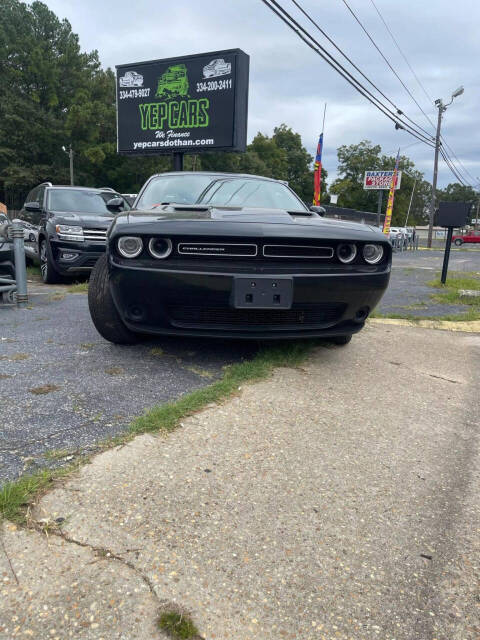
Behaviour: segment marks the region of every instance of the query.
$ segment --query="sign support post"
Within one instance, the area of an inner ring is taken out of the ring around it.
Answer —
[[[377,227],[380,227],[382,203],[383,201],[383,190],[379,188],[378,192],[378,196],[377,217]]]
[[[453,231],[453,227],[449,226],[447,232],[446,244],[442,269],[441,280],[441,284],[445,284],[446,280],[449,262],[450,251],[452,239]]]
[[[173,155],[173,167],[174,171],[183,171],[184,169],[184,152],[174,152]]]

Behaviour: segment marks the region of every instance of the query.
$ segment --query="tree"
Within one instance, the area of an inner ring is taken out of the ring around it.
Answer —
[[[363,190],[365,170],[394,170],[396,157],[381,155],[381,145],[373,145],[369,140],[364,140],[357,144],[340,146],[337,152],[339,162],[338,169],[339,177],[331,185],[330,192],[339,195],[338,205],[364,211],[377,212],[378,196],[377,190]],[[415,169],[414,163],[407,156],[401,156],[399,160],[399,169],[403,171],[401,188],[396,191],[395,196],[392,223],[403,227],[405,223],[413,187],[416,180],[414,195],[409,215],[409,224],[423,224],[428,217],[429,196],[431,188],[428,182],[424,181],[422,173]],[[382,213],[386,210],[388,191],[384,190]]]

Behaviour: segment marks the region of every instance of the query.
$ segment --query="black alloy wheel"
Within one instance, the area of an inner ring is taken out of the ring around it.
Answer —
[[[98,332],[107,340],[116,344],[134,344],[140,340],[140,336],[130,331],[123,323],[114,303],[109,286],[108,261],[107,255],[103,254],[97,261],[91,273],[89,282],[88,293],[88,301],[91,318]]]
[[[46,239],[42,239],[39,246],[40,264],[41,276],[44,283],[49,284],[57,284],[62,282],[62,278],[53,265],[53,262],[47,241]]]

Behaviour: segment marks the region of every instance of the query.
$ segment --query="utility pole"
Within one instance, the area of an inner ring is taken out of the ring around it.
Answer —
[[[438,117],[436,134],[435,145],[434,168],[433,172],[432,191],[429,218],[429,223],[427,247],[431,249],[432,241],[436,196],[436,190],[438,170],[438,159],[440,147],[440,136],[442,115],[455,98],[464,93],[464,89],[462,86],[452,93],[450,102],[444,105],[441,99],[435,100],[435,105],[438,109]]]
[[[65,147],[66,146],[62,146],[62,150],[69,156],[70,174],[70,185],[74,187],[74,181],[73,160],[74,152],[71,145],[70,143],[68,152]]]

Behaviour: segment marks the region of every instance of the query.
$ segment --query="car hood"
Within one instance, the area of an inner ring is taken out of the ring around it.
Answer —
[[[370,235],[372,233],[384,235],[375,227],[359,223],[340,221],[335,219],[323,218],[314,213],[300,212],[296,216],[294,211],[260,208],[209,207],[200,205],[176,206],[164,205],[153,210],[143,211],[139,210],[122,213],[117,216],[118,223],[126,223],[134,225],[157,222],[169,223],[182,222],[198,225],[198,223],[213,222],[238,225],[254,225],[259,223],[263,225],[283,225],[314,228],[318,231],[325,230],[328,234],[337,232],[341,235],[350,232],[364,233]],[[248,228],[243,228],[242,233],[248,233]],[[216,225],[217,229],[222,228]]]
[[[76,225],[88,228],[104,228],[108,230],[115,216],[102,216],[94,214],[83,213],[59,212],[55,212],[55,223],[59,224]]]

